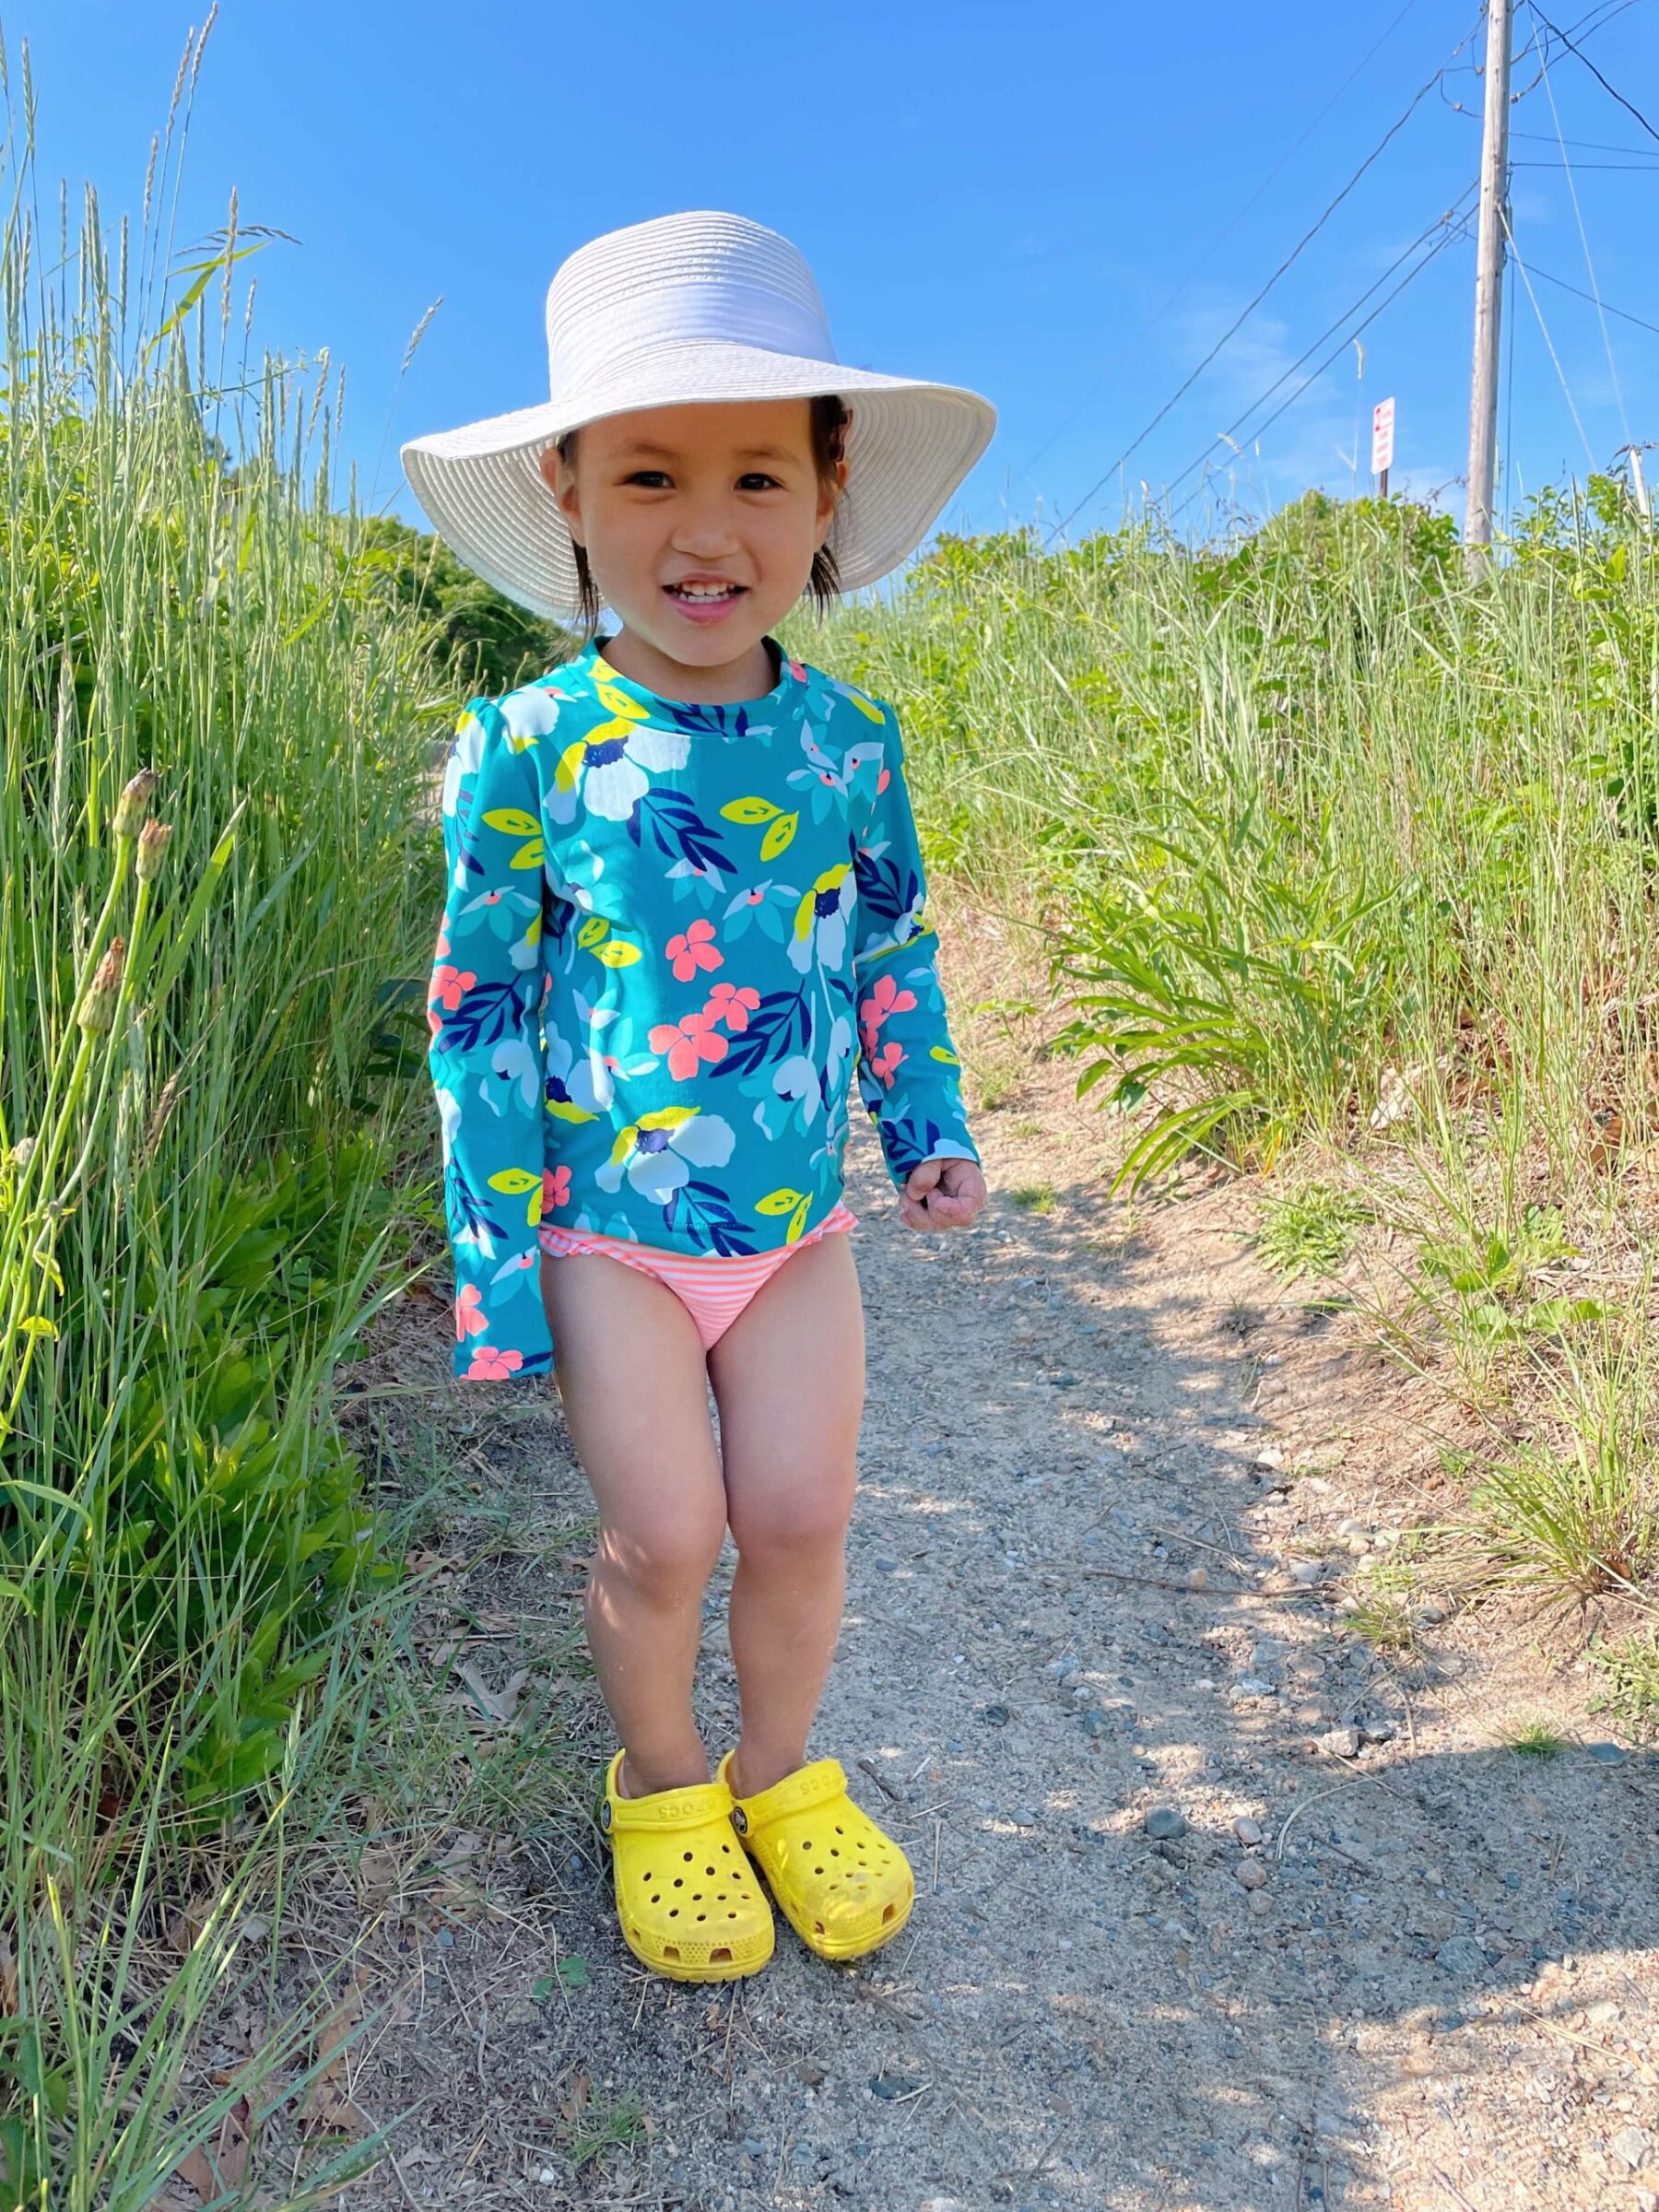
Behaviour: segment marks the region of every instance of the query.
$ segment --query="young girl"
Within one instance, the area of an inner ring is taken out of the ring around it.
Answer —
[[[849,1798],[842,1765],[805,1752],[839,1631],[864,1383],[863,1319],[842,1178],[854,1073],[909,1228],[963,1229],[986,1202],[938,980],[900,731],[891,704],[783,653],[770,631],[810,587],[818,605],[888,572],[919,543],[992,434],[995,413],[976,393],[839,365],[811,272],[787,240],[735,215],[690,211],[605,234],[567,258],[547,290],[550,402],[406,443],[403,463],[430,520],[469,566],[520,604],[587,629],[576,658],[462,714],[442,792],[448,889],[429,1005],[455,1283],[455,1374],[471,1381],[553,1371],[601,1524],[584,1610],[598,1680],[618,1737],[601,1805],[624,1940],[650,1968],[688,1981],[755,1972],[773,1948],[769,1891],[810,1949],[843,1960],[891,1939],[910,1915],[914,1884],[902,1851]],[[742,1728],[712,1779],[691,1705],[704,1592],[729,1525],[738,1555],[729,1611]]]

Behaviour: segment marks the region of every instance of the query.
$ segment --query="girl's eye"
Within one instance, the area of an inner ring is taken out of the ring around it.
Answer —
[[[739,479],[740,486],[747,488],[776,486],[779,480],[766,472],[756,471],[745,473]],[[667,472],[662,469],[642,468],[630,472],[623,481],[629,485],[640,483],[646,479],[660,479],[666,482]],[[660,487],[653,483],[646,488],[655,488]]]

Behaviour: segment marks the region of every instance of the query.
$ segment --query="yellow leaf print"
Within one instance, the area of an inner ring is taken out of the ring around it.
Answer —
[[[559,758],[555,776],[556,789],[567,794],[575,788],[581,773],[585,757],[587,739],[582,738],[568,746]]]
[[[798,826],[799,817],[796,811],[779,816],[767,830],[759,848],[760,859],[770,862],[785,850],[793,840]]]
[[[607,933],[610,925],[606,917],[593,916],[583,923],[577,933],[577,943],[582,949],[590,949],[603,939]]]
[[[595,674],[594,688],[601,701],[613,716],[628,721],[649,720],[649,711],[618,688],[615,682],[608,682],[600,678],[598,673],[602,668],[608,675],[615,675],[602,660],[597,657],[593,665]]]
[[[804,1230],[809,1207],[809,1198],[803,1197],[790,1223],[785,1240],[786,1243],[793,1243],[799,1239]]]
[[[511,807],[487,810],[482,818],[488,825],[505,833],[524,837],[533,837],[539,834],[540,825],[536,818],[525,810]]]
[[[529,1227],[535,1228],[541,1218],[544,1183],[542,1176],[526,1169],[512,1168],[500,1171],[488,1179],[489,1187],[507,1195],[530,1194],[525,1218]]]
[[[738,797],[719,809],[723,818],[747,825],[758,825],[771,820],[782,811],[776,806],[759,795]]]
[[[771,1216],[781,1214],[807,1204],[808,1196],[792,1188],[782,1187],[766,1195],[757,1202],[755,1210],[759,1213]]]
[[[859,692],[849,687],[843,694],[868,718],[879,725],[885,723],[885,715]]]
[[[641,956],[638,947],[622,940],[614,938],[595,949],[594,956],[600,962],[612,969],[619,969],[638,962]]]
[[[930,1058],[959,1067],[961,1064],[957,1054],[939,1045],[934,1045],[930,1051]]]

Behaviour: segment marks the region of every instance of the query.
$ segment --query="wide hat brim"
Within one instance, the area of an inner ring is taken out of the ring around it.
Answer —
[[[835,558],[841,589],[852,591],[887,575],[918,546],[991,440],[997,418],[991,401],[964,387],[909,379],[722,339],[690,339],[658,346],[606,376],[603,404],[557,399],[408,441],[400,447],[403,466],[423,511],[463,562],[512,601],[544,618],[568,622],[581,613],[577,572],[570,533],[538,464],[547,447],[571,430],[609,416],[654,406],[841,394],[853,414],[846,437],[847,482],[826,542]]]

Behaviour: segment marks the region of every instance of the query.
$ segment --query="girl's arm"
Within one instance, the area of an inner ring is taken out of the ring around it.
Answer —
[[[546,1161],[540,1007],[545,987],[542,950],[543,829],[533,743],[515,739],[493,700],[471,700],[460,719],[444,777],[442,828],[448,883],[429,998],[429,1067],[441,1117],[445,1206],[455,1274],[453,1373],[465,1380],[491,1380],[551,1370],[554,1350],[540,1289],[538,1241]]]
[[[949,1034],[945,997],[936,971],[937,937],[924,917],[926,888],[919,842],[903,768],[903,743],[895,709],[883,700],[885,760],[869,821],[855,851],[854,971],[860,1095],[876,1120],[889,1177],[900,1191],[917,1164],[937,1158],[982,1159],[969,1132],[959,1090],[959,1063]]]

